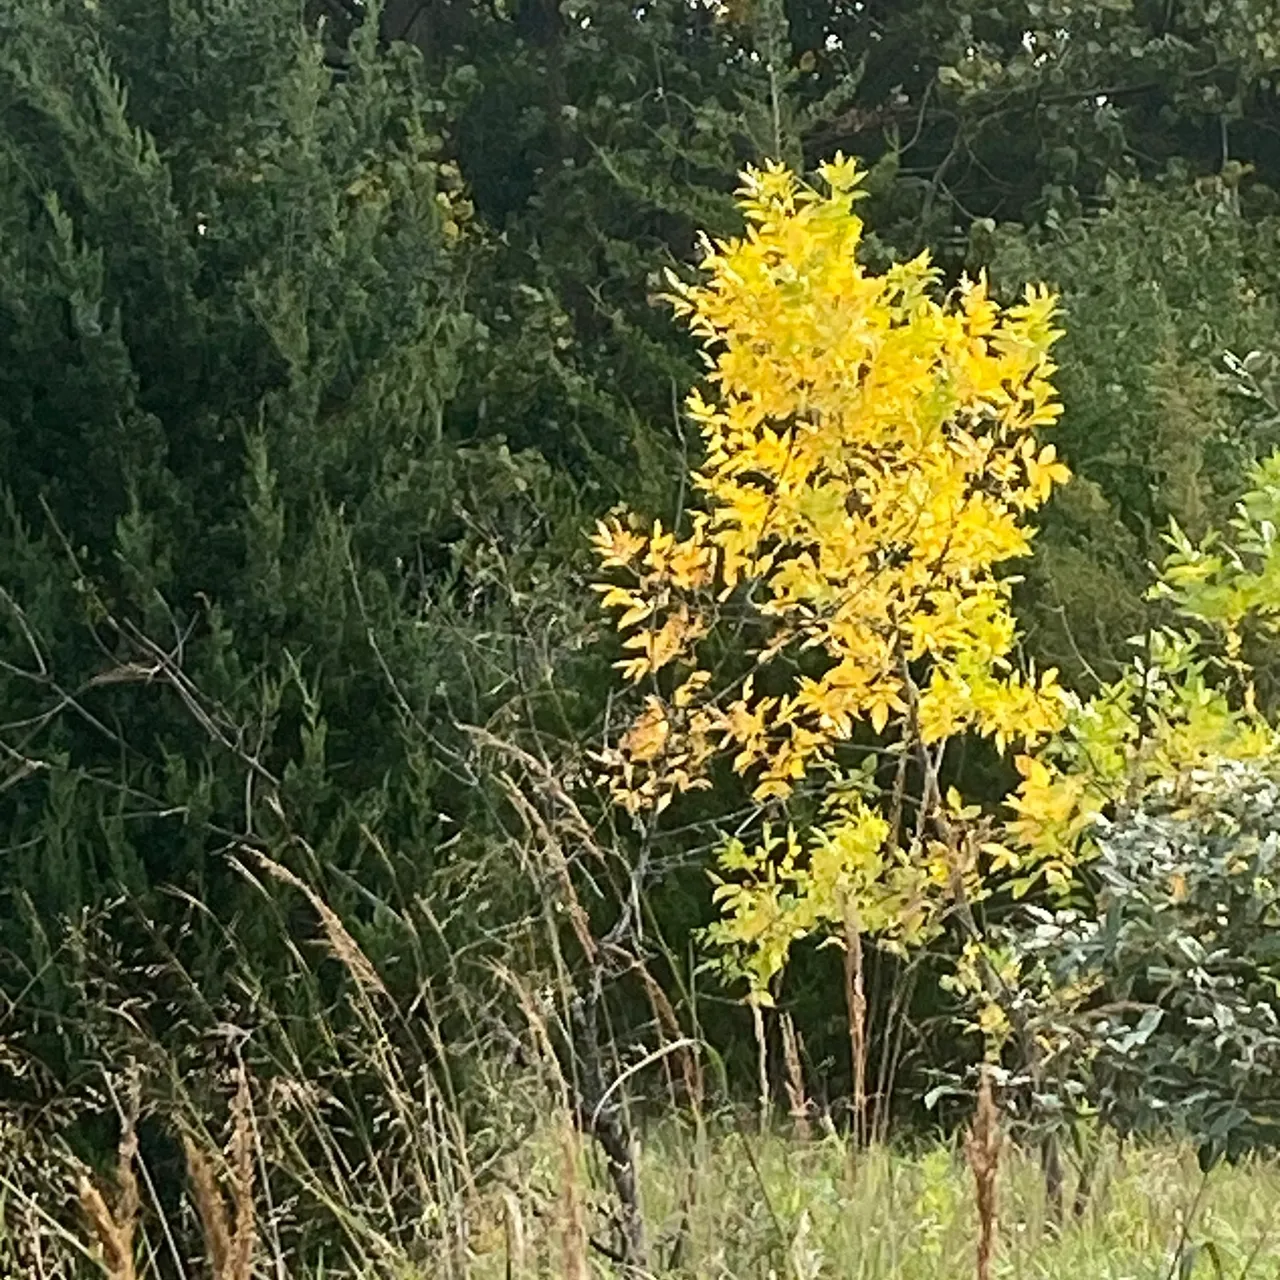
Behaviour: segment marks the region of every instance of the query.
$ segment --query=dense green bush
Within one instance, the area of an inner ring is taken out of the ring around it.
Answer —
[[[308,872],[392,970],[423,978],[377,902],[408,901],[483,843],[484,797],[467,774],[454,721],[481,719],[530,662],[525,614],[562,615],[559,570],[537,570],[538,555],[564,513],[578,527],[571,493],[531,456],[449,435],[444,416],[482,331],[463,298],[473,251],[456,172],[444,164],[438,127],[446,105],[430,93],[414,50],[380,48],[370,28],[350,44],[339,79],[289,3],[41,3],[0,5],[0,479],[0,743],[0,925],[6,988],[62,1052],[68,987],[61,979],[63,923],[123,897],[118,924],[152,960],[175,951],[213,1001],[223,988],[225,930],[233,930],[268,974],[281,938],[232,864],[242,846],[270,852]],[[542,573],[539,602],[512,604],[527,565]],[[556,622],[535,631],[553,650]]]
[[[1161,784],[1099,832],[1097,857],[1088,870],[1093,889],[1090,909],[1034,912],[1035,922],[1014,944],[1032,981],[1041,981],[1051,1000],[1026,1011],[1063,1057],[1049,1072],[1075,1110],[1083,1103],[1121,1133],[1185,1135],[1200,1145],[1203,1162],[1280,1144],[1280,782],[1263,766],[1224,762],[1175,784]]]

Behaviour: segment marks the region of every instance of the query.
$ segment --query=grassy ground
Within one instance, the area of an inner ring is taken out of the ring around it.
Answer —
[[[608,1257],[619,1248],[615,1200],[599,1152],[554,1118],[555,1106],[501,1154],[470,1172],[422,1163],[422,1179],[412,1178],[413,1155],[378,1170],[372,1157],[327,1180],[321,1168],[290,1167],[244,1123],[236,1126],[224,1158],[211,1144],[205,1169],[189,1173],[179,1201],[136,1154],[127,1162],[133,1171],[97,1176],[103,1199],[96,1215],[68,1163],[60,1175],[49,1161],[20,1158],[21,1135],[0,1133],[0,1280],[402,1280],[865,1280],[935,1280],[976,1276],[977,1214],[972,1175],[959,1148],[938,1145],[913,1152],[880,1148],[855,1153],[836,1135],[807,1140],[720,1125],[698,1135],[672,1121],[649,1131],[639,1156],[647,1269],[626,1271]],[[1112,1142],[1101,1147],[1087,1202],[1076,1206],[1075,1177],[1067,1179],[1063,1228],[1054,1227],[1037,1161],[1005,1145],[998,1176],[998,1240],[991,1280],[1280,1280],[1280,1163],[1256,1161],[1201,1174],[1191,1151],[1170,1146],[1117,1148]],[[210,1266],[229,1239],[247,1240],[239,1265]],[[117,1236],[137,1268],[110,1256]],[[442,1197],[440,1175],[455,1190]]]
[[[851,1162],[846,1146],[835,1138],[806,1143],[729,1134],[699,1145],[659,1138],[646,1150],[643,1163],[645,1213],[654,1274],[710,1280],[839,1277],[860,1280],[927,1280],[974,1275],[977,1222],[971,1176],[958,1152],[940,1146],[913,1156],[876,1149]],[[1021,1154],[1007,1151],[1001,1167],[999,1241],[993,1276],[1021,1280],[1185,1280],[1189,1277],[1279,1277],[1280,1268],[1280,1166],[1255,1162],[1201,1176],[1192,1152],[1171,1148],[1103,1152],[1091,1197],[1078,1218],[1071,1213],[1072,1189],[1068,1187],[1068,1221],[1060,1232],[1051,1227],[1038,1165]],[[580,1275],[581,1260],[574,1258],[573,1204],[566,1205],[563,1158],[549,1151],[508,1188],[500,1209],[479,1224],[471,1239],[476,1280]],[[598,1250],[588,1247],[594,1272],[610,1269]],[[591,1220],[590,1191],[579,1192],[585,1218]]]

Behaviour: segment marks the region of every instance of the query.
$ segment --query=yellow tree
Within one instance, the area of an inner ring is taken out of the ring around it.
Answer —
[[[1016,307],[999,308],[980,279],[945,293],[926,254],[876,275],[860,264],[859,170],[840,157],[820,169],[821,190],[804,184],[780,165],[745,172],[739,198],[747,229],[741,238],[705,244],[700,284],[671,280],[671,302],[702,342],[709,374],[686,403],[704,445],[691,482],[698,501],[678,532],[625,515],[600,524],[595,537],[604,607],[615,612],[624,652],[619,668],[641,694],[636,716],[603,758],[614,796],[628,811],[661,810],[680,792],[707,786],[707,767],[714,754],[727,751],[765,810],[778,814],[801,779],[819,779],[827,792],[823,818],[804,832],[768,825],[754,848],[731,840],[719,857],[720,920],[710,935],[763,1004],[796,939],[826,932],[846,946],[857,1105],[863,1105],[864,1005],[860,988],[861,937],[869,932],[888,945],[908,946],[935,928],[941,901],[980,888],[983,863],[1014,856],[960,832],[974,827],[958,796],[938,794],[946,744],[969,732],[1008,744],[1033,745],[1060,727],[1063,698],[1052,673],[1018,670],[1007,564],[1030,553],[1029,517],[1069,474],[1037,434],[1060,413],[1052,385],[1055,299],[1034,287]],[[726,679],[708,655],[728,627],[752,644],[749,669]],[[889,754],[890,769],[849,772],[854,740]]]

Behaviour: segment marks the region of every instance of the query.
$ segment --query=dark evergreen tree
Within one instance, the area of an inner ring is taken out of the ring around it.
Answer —
[[[377,895],[418,892],[443,865],[437,851],[479,801],[458,779],[453,719],[478,719],[519,662],[491,637],[516,630],[473,548],[497,548],[513,558],[542,541],[572,494],[533,459],[448,434],[445,417],[482,330],[466,309],[465,280],[474,253],[456,173],[441,157],[442,100],[428,92],[419,54],[360,29],[344,48],[341,75],[289,3],[26,2],[0,5],[0,465],[5,505],[0,540],[0,845],[0,928],[13,990],[51,1008],[62,998],[50,959],[65,921],[124,895],[139,936],[157,927],[167,947],[185,948],[208,995],[218,990],[222,931],[232,927],[269,969],[274,925],[250,910],[231,860],[246,846],[307,866],[377,943]]]

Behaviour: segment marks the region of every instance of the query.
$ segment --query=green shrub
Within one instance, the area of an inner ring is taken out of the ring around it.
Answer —
[[[1091,903],[1087,910],[1039,911],[1015,944],[1028,974],[1035,971],[1050,991],[1075,993],[1069,1014],[1050,1014],[1046,1003],[1036,1011],[1064,1054],[1056,1079],[1074,1082],[1106,1122],[1123,1132],[1176,1132],[1197,1142],[1204,1162],[1280,1145],[1280,781],[1261,766],[1225,761],[1175,784],[1157,784],[1142,801],[1107,824],[1098,836],[1099,857],[1090,865]]]

